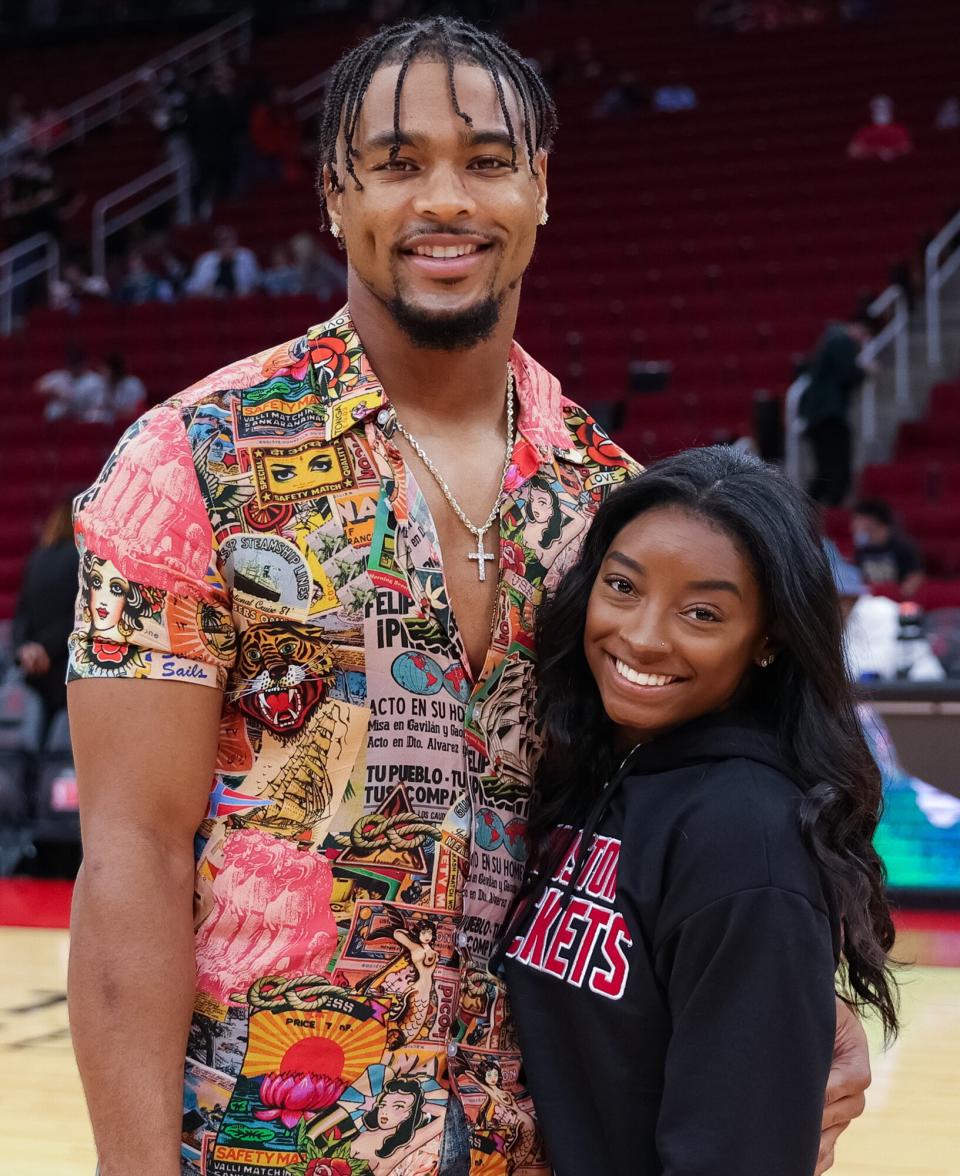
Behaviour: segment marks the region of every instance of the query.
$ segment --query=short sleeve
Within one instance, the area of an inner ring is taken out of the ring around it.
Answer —
[[[75,501],[74,520],[81,567],[74,627],[69,640],[68,680],[90,677],[122,677],[191,682],[222,689],[236,657],[237,640],[227,590],[219,570],[217,546],[200,488],[185,428],[174,406],[164,404],[148,413],[127,430],[94,486]]]

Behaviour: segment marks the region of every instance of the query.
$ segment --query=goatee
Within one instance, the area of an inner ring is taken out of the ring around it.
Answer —
[[[489,296],[468,309],[454,314],[437,314],[423,311],[396,297],[389,302],[388,307],[392,316],[414,346],[425,349],[448,351],[469,349],[490,337],[500,319],[500,304],[493,296]]]

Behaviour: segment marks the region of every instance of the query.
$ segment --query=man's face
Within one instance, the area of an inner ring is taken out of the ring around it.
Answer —
[[[386,306],[412,339],[422,345],[447,348],[469,346],[491,333],[507,300],[518,295],[520,280],[532,256],[538,219],[546,198],[546,155],[537,154],[537,176],[531,173],[526,156],[522,107],[514,91],[504,82],[505,97],[517,141],[517,171],[512,170],[509,137],[494,83],[484,67],[458,63],[453,74],[460,108],[471,116],[472,127],[454,112],[445,64],[416,60],[405,75],[400,107],[401,147],[394,161],[389,158],[394,138],[394,102],[399,65],[385,66],[373,75],[354,137],[354,166],[364,190],[358,191],[346,169],[342,135],[338,150],[337,170],[345,191],[334,192],[326,176],[330,217],[342,227],[351,277]]]
[[[890,528],[872,515],[855,513],[851,520],[851,525],[855,546],[882,546],[890,539]]]

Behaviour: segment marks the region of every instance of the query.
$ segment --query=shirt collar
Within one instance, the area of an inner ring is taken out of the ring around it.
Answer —
[[[325,433],[328,440],[334,440],[354,425],[390,406],[383,387],[369,362],[346,306],[329,321],[309,329],[301,344],[310,364],[310,378],[325,419]],[[564,421],[562,392],[559,380],[528,355],[517,343],[512,342],[509,360],[514,374],[519,407],[517,431],[544,459],[554,453],[575,461],[579,455]]]

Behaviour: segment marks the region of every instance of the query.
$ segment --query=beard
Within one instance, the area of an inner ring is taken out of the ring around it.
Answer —
[[[471,307],[451,314],[429,312],[407,303],[399,293],[389,301],[388,308],[393,318],[414,346],[423,349],[450,351],[466,350],[488,339],[500,321],[501,304],[491,293]]]

